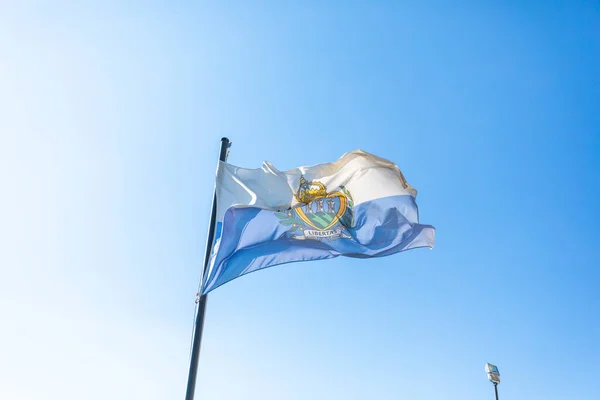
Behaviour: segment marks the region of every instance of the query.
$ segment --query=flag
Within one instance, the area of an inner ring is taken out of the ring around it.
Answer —
[[[217,287],[242,275],[275,265],[299,261],[321,260],[341,256],[361,258],[379,257],[418,247],[433,247],[435,230],[432,226],[419,224],[415,189],[407,182],[399,168],[392,162],[360,150],[356,150],[345,154],[335,162],[297,168],[282,172],[266,161],[260,169],[245,169],[220,161],[217,169],[216,184],[216,226],[215,239],[207,270],[202,280],[202,293],[206,294]]]

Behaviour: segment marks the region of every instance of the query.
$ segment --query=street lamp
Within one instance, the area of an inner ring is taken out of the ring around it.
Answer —
[[[498,400],[498,391],[497,387],[500,382],[500,374],[498,369],[495,365],[488,363],[486,363],[485,368],[488,378],[494,385],[496,400]]]

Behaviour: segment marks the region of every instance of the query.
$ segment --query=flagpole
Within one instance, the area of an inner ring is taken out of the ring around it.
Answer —
[[[203,328],[207,299],[207,295],[200,295],[198,301],[198,306],[194,329],[192,347],[186,395],[185,400],[193,400],[194,398],[199,357]],[[204,265],[203,266],[201,281],[205,276],[214,239],[216,222],[217,204],[216,189],[213,198],[211,217],[206,245]],[[219,160],[225,162],[228,155],[228,150],[231,145],[229,139],[224,137],[221,140]],[[200,284],[200,294],[202,289]]]

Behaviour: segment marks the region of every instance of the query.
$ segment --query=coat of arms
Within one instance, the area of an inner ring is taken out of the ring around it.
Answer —
[[[316,181],[308,181],[301,175],[300,185],[295,195],[296,200],[304,204],[276,214],[282,224],[290,227],[288,232],[292,233],[292,237],[296,239],[336,240],[342,238],[351,238],[347,229],[353,226],[353,203],[349,191],[342,186],[338,191],[328,193],[325,185]]]

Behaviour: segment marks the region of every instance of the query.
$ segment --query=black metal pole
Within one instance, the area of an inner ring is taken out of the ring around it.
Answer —
[[[193,339],[190,363],[186,395],[185,400],[193,400],[194,398],[198,364],[203,328],[207,299],[207,295],[200,295],[198,302],[198,308],[194,328]],[[202,279],[204,278],[210,257],[210,253],[213,245],[215,231],[217,207],[216,191],[213,197],[212,209],[208,236],[206,244],[205,257],[202,273]],[[221,138],[219,161],[226,161],[228,154],[228,150],[231,144],[228,138]]]
[[[494,383],[495,393],[496,400],[499,400],[498,395],[498,390],[497,388],[498,384],[496,383]]]

